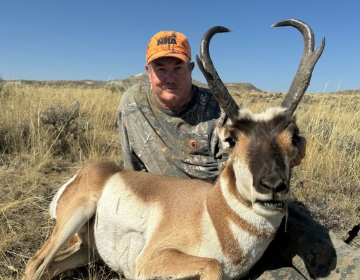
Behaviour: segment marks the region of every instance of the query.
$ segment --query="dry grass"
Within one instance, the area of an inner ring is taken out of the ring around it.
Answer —
[[[1,183],[0,194],[0,279],[19,279],[25,264],[49,235],[53,226],[53,221],[49,220],[48,211],[48,205],[54,192],[70,177],[74,174],[75,170],[85,162],[106,159],[119,163],[122,159],[117,128],[116,115],[117,107],[121,98],[120,94],[112,93],[108,90],[96,89],[91,90],[87,89],[42,87],[22,86],[8,86],[0,91],[0,107],[2,108],[0,124],[0,179]]]
[[[26,262],[40,247],[49,235],[53,226],[48,214],[48,205],[54,193],[84,162],[106,159],[121,163],[121,154],[116,119],[116,112],[122,94],[104,89],[84,89],[64,86],[60,87],[25,85],[14,85],[5,87],[0,84],[0,107],[2,108],[0,126],[0,279],[20,279]],[[360,198],[359,194],[360,176],[360,98],[360,94],[336,94],[306,95],[296,113],[301,131],[308,141],[307,155],[302,164],[293,170],[293,199],[305,205],[317,220],[334,231],[343,239],[352,226],[360,222]],[[283,95],[275,93],[247,94],[233,92],[234,96],[242,105],[255,111],[259,111],[270,105],[278,105]],[[66,275],[72,279],[101,279],[110,278],[111,272],[103,266],[95,264],[77,272],[70,272]]]

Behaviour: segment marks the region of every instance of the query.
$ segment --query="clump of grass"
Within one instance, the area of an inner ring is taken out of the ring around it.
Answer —
[[[78,141],[78,145],[83,151],[87,146],[82,145],[86,140],[86,135],[88,131],[93,129],[93,122],[90,116],[87,112],[82,112],[80,115],[80,102],[76,101],[69,108],[62,105],[52,106],[44,111],[40,118],[42,123],[47,126],[49,126],[50,134],[53,140],[52,151],[52,155],[65,155],[71,153],[71,147],[74,141]]]

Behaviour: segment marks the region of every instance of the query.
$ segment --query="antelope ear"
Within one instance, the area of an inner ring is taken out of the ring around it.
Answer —
[[[231,137],[230,130],[228,126],[224,126],[226,127],[215,128],[218,130],[219,140],[219,153],[224,154],[224,153],[228,154],[231,147],[232,148],[234,146],[235,142],[235,140]]]

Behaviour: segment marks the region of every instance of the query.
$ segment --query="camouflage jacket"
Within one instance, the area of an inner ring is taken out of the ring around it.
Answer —
[[[124,164],[124,168],[135,170],[143,170],[153,173],[182,178],[195,178],[213,181],[217,178],[227,158],[219,149],[217,128],[223,125],[226,120],[225,114],[221,109],[209,90],[193,85],[194,95],[189,104],[179,112],[174,112],[163,107],[155,100],[148,82],[130,87],[124,94],[118,112],[118,119]]]

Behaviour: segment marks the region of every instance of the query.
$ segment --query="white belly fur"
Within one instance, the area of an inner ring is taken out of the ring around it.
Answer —
[[[124,273],[126,278],[135,279],[135,267],[136,259],[140,253],[151,234],[156,227],[159,220],[160,211],[156,204],[145,204],[140,202],[130,191],[125,188],[120,176],[116,174],[107,182],[98,204],[95,228],[95,240],[97,249],[100,255],[109,267],[115,271]]]

